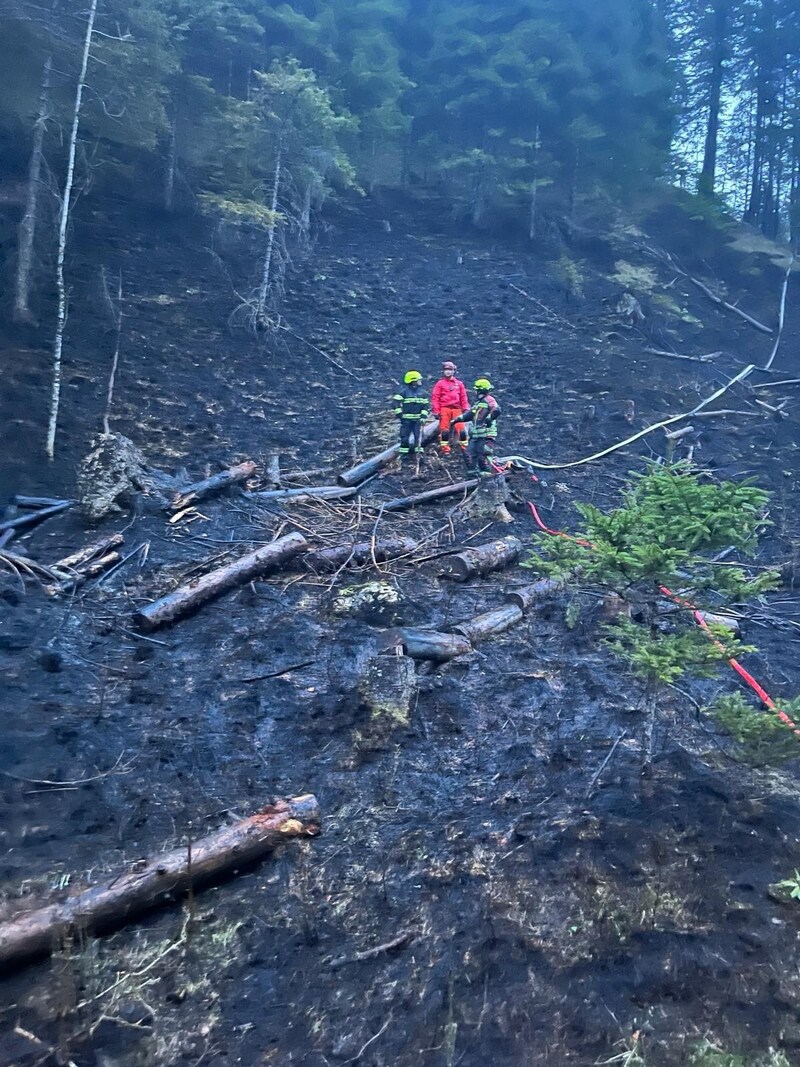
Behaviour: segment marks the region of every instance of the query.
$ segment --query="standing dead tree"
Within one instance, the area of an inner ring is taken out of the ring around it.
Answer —
[[[80,71],[77,82],[68,147],[67,169],[60,209],[56,266],[56,282],[58,302],[57,319],[53,350],[53,376],[49,419],[46,442],[46,452],[49,459],[53,460],[55,449],[55,440],[60,401],[63,341],[67,318],[67,294],[64,269],[71,201],[74,181],[76,155],[82,103],[98,5],[98,0],[91,0],[83,46]]]
[[[103,292],[115,330],[115,346],[109,378],[106,401],[106,406],[103,418],[103,431],[106,435],[110,434],[110,415],[113,399],[120,354],[123,316],[122,309],[122,272],[119,272],[116,296],[112,297],[109,287],[107,272],[104,266],[101,271],[101,277]]]
[[[50,114],[50,98],[52,58],[49,54],[44,63],[37,116],[33,129],[32,148],[27,181],[25,210],[19,229],[19,246],[15,284],[13,311],[14,321],[31,323],[34,319],[29,306],[39,202],[45,131]]]

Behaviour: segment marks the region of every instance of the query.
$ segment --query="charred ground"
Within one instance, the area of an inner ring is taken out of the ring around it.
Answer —
[[[799,865],[794,777],[744,770],[681,693],[664,708],[654,778],[641,783],[636,693],[597,640],[592,599],[572,632],[558,600],[469,659],[423,673],[411,727],[376,746],[354,689],[359,668],[386,626],[403,622],[441,627],[500,603],[504,590],[527,579],[519,569],[464,587],[441,582],[427,566],[390,565],[382,576],[399,596],[379,617],[335,614],[334,594],[375,574],[312,578],[289,572],[228,595],[149,641],[132,633],[130,613],[192,570],[289,528],[369,536],[379,502],[411,488],[394,472],[365,489],[363,504],[269,513],[235,497],[208,503],[200,521],[172,526],[152,512],[103,524],[103,532],[126,528],[126,544],[151,543],[148,561],[66,602],[6,582],[0,607],[0,664],[5,672],[3,813],[5,905],[8,915],[72,884],[205,832],[275,796],[315,791],[325,812],[325,833],[194,899],[191,925],[177,908],[4,979],[5,1021],[37,1037],[8,1033],[0,1045],[2,1062],[33,1064],[51,1055],[82,1065],[163,1063],[588,1064],[611,1056],[641,1030],[648,1064],[680,1064],[706,1035],[750,1054],[781,1046],[791,1061],[800,1047],[797,915],[765,895],[769,885]],[[100,294],[98,268],[122,269],[125,287],[123,359],[113,423],[161,467],[191,473],[279,451],[284,469],[337,468],[381,448],[394,430],[384,411],[399,372],[413,365],[432,377],[443,358],[455,358],[465,376],[490,375],[505,406],[501,452],[564,463],[629,435],[626,401],[635,403],[634,429],[691,407],[748,362],[763,362],[772,342],[714,306],[648,253],[662,247],[708,279],[718,272],[733,299],[773,326],[782,273],[763,251],[742,252],[672,203],[651,208],[635,228],[599,216],[541,250],[454,229],[435,204],[387,200],[332,209],[314,251],[289,279],[284,315],[291,330],[259,344],[227,322],[247,278],[244,250],[218,246],[198,219],[166,220],[103,203],[76,233],[69,352],[59,456],[52,466],[39,459],[47,395],[46,333],[4,335],[1,409],[6,431],[3,492],[72,492],[76,465],[99,423],[113,342]],[[719,405],[754,414],[698,421],[697,460],[722,476],[751,475],[775,495],[761,562],[786,562],[796,556],[797,418],[775,421],[741,385]],[[548,475],[537,490],[521,475],[513,485],[520,502],[534,490],[551,526],[570,528],[572,499],[613,505],[629,471],[665,448],[656,434],[600,462]],[[800,690],[791,632],[770,627],[747,633],[761,651],[747,662],[778,698]],[[72,511],[18,541],[44,562],[84,544],[92,532]],[[648,318],[642,331],[621,329],[613,313],[627,265],[653,272],[640,294]],[[382,529],[450,540],[447,508],[381,519]],[[798,314],[791,293],[779,377],[797,376]],[[407,929],[414,938],[395,951],[333,969],[330,962],[389,941]],[[622,730],[628,733],[595,794],[585,798],[593,774]],[[644,347],[720,355],[704,365],[645,354]],[[481,526],[454,515],[453,535],[480,541]],[[433,457],[421,485],[444,483],[452,474]],[[525,539],[534,527],[520,504],[510,531]],[[770,608],[787,623],[793,609],[784,590]]]

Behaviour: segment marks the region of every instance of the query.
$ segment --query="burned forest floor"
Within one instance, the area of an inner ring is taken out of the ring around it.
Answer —
[[[775,770],[751,769],[699,708],[737,685],[732,672],[671,690],[659,710],[653,776],[643,780],[640,693],[600,641],[601,597],[573,589],[546,601],[508,632],[445,665],[418,664],[419,696],[407,723],[377,725],[359,699],[359,676],[389,629],[408,625],[442,631],[496,606],[534,575],[518,565],[462,584],[442,579],[438,553],[512,534],[527,544],[535,530],[528,498],[553,529],[576,529],[575,500],[614,507],[630,472],[667,453],[660,429],[593,463],[510,476],[512,524],[471,518],[456,499],[389,515],[380,503],[462,478],[460,459],[429,452],[418,477],[390,466],[351,500],[271,505],[230,490],[177,517],[146,505],[91,527],[76,506],[17,536],[8,547],[46,565],[103,535],[124,531],[126,565],[68,595],[48,597],[37,582],[6,572],[0,578],[2,919],[115,875],[147,856],[191,842],[279,797],[314,792],[324,813],[322,831],[185,900],[0,978],[0,1063],[122,1067],[151,1064],[406,1067],[712,1063],[800,1062],[800,903],[774,900],[769,887],[800,867],[796,762]],[[684,205],[666,195],[626,221],[605,211],[536,246],[456,228],[436,200],[389,198],[331,206],[313,249],[287,275],[282,331],[256,339],[230,319],[250,279],[246,249],[222,245],[199,218],[168,219],[102,199],[76,226],[69,267],[72,289],[59,452],[51,465],[42,458],[50,362],[46,330],[0,331],[3,500],[20,493],[74,497],[76,467],[100,425],[114,339],[98,276],[122,271],[124,319],[112,428],[133,440],[152,465],[190,482],[247,458],[259,465],[251,487],[263,486],[268,457],[278,454],[286,486],[333,484],[339,472],[394,442],[389,400],[403,371],[418,368],[432,385],[443,359],[454,359],[465,382],[488,375],[504,408],[498,453],[556,465],[583,458],[698,403],[749,363],[765,364],[775,340],[708,300],[660,252],[774,329],[784,271],[769,251],[690,217]],[[698,418],[674,451],[721,478],[750,477],[773,494],[757,563],[783,566],[785,586],[747,608],[748,667],[777,700],[799,694],[800,594],[792,590],[800,540],[797,387],[753,388],[800,375],[800,290],[796,274],[789,285],[785,329],[772,375],[754,374],[711,406],[734,414]],[[138,632],[132,613],[182,582],[294,529],[317,547],[398,534],[416,540],[416,550],[393,562],[320,574],[291,565],[229,592],[151,635]],[[614,310],[625,289],[639,298],[646,321],[629,329]],[[704,1042],[743,1059],[692,1058]]]

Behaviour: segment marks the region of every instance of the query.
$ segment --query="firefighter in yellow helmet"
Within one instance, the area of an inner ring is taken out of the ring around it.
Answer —
[[[470,409],[457,420],[453,420],[451,427],[456,421],[472,422],[473,426],[470,436],[467,457],[467,471],[471,474],[490,474],[495,441],[497,436],[497,420],[501,413],[500,407],[492,392],[492,384],[487,378],[478,378],[474,383],[477,399]]]
[[[394,414],[399,421],[401,463],[407,463],[422,453],[422,433],[423,427],[429,416],[429,404],[427,394],[422,388],[422,374],[413,369],[405,374],[402,388],[393,396]]]

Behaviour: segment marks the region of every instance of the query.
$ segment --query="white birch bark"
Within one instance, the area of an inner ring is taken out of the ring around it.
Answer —
[[[67,297],[64,273],[64,266],[72,190],[74,181],[75,162],[83,92],[85,84],[98,1],[91,0],[82,55],[81,67],[77,83],[68,150],[67,170],[60,211],[56,271],[56,279],[58,298],[57,322],[53,350],[53,376],[50,411],[46,443],[46,454],[50,460],[54,457],[56,432],[60,400],[63,340],[67,316]]]
[[[537,229],[537,202],[539,167],[540,129],[538,122],[535,129],[534,151],[534,171],[533,180],[531,184],[530,197],[529,234],[529,240],[535,240]]]
[[[122,272],[120,271],[118,282],[115,305],[108,288],[107,275],[103,267],[103,282],[115,326],[116,340],[107,390],[106,406],[103,418],[103,432],[106,436],[110,435],[110,415],[113,401],[120,354],[123,318],[122,307],[123,288],[122,283]]]
[[[282,146],[279,145],[277,154],[271,203],[270,207],[273,214],[273,218],[269,226],[267,244],[261,285],[259,293],[256,316],[256,322],[262,321],[265,316],[266,305],[268,300],[271,280],[271,271],[276,228],[276,221],[274,217],[277,212],[281,176],[282,158]]]
[[[44,64],[37,116],[33,130],[33,138],[27,185],[25,212],[19,227],[18,255],[13,310],[14,322],[32,322],[32,317],[29,306],[35,237],[37,222],[44,139],[47,121],[49,117],[52,57],[48,55]]]
[[[164,190],[164,204],[165,210],[172,213],[174,205],[174,193],[176,169],[177,143],[177,108],[173,113],[168,136],[167,161]]]

